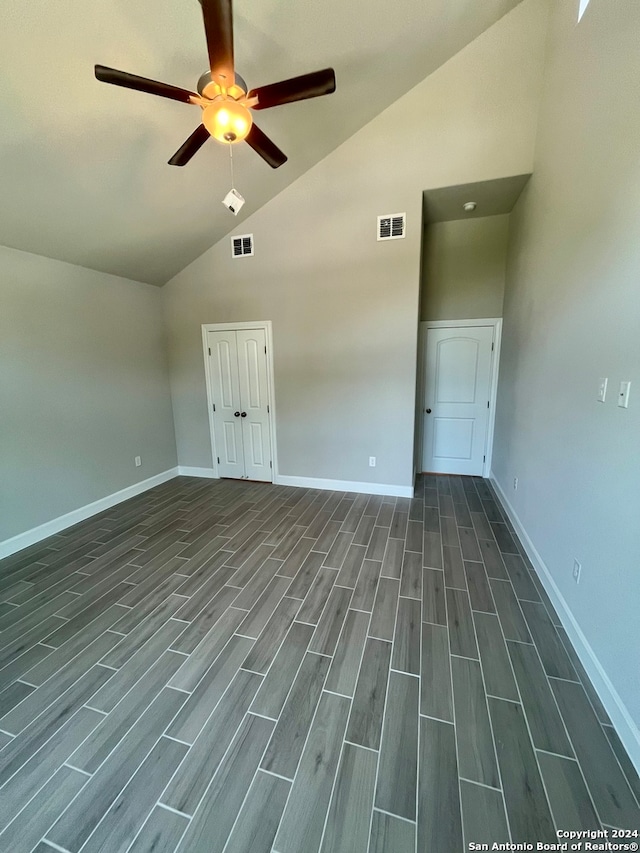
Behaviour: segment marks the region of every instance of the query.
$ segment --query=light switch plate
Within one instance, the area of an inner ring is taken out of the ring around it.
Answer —
[[[618,397],[618,407],[628,408],[629,400],[630,389],[631,381],[622,381],[620,384],[620,389]]]
[[[599,386],[597,400],[600,402],[605,402],[608,382],[608,378],[601,378],[599,381]]]
[[[582,567],[578,560],[574,560],[573,573],[573,578],[576,584],[580,583],[581,571]]]

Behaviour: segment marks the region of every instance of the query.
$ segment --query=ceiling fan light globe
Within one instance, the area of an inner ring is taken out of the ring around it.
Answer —
[[[228,99],[214,102],[206,106],[203,111],[203,122],[211,136],[221,142],[230,143],[238,142],[246,138],[252,126],[252,118],[249,109],[234,100]]]

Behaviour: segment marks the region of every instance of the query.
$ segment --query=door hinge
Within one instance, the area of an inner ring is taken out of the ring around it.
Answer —
[[[214,412],[216,411],[216,407],[214,402],[212,405],[213,405],[213,410]]]
[[[272,468],[272,461],[270,461],[270,468]]]
[[[267,413],[270,413],[270,408],[268,404],[267,405]]]
[[[217,457],[217,461],[219,465],[220,463],[220,457]]]
[[[267,348],[265,344],[264,351],[266,355],[267,352]]]
[[[483,462],[486,462],[486,455],[484,455],[483,458]]]
[[[487,408],[490,408],[490,401],[488,401],[487,404]]]
[[[494,350],[494,344],[492,341],[491,349],[492,353]]]
[[[211,349],[209,346],[208,351],[209,356],[211,356]]]

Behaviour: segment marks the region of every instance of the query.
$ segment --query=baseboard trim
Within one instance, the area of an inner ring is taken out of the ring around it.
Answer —
[[[0,559],[4,558],[78,523],[115,505],[176,477],[178,473],[179,468],[173,468],[118,491],[15,536],[0,543]]]
[[[361,482],[326,479],[284,475],[278,475],[274,482],[280,485],[336,491],[342,491],[387,496],[414,498],[414,487]]]
[[[183,466],[179,466],[177,470],[180,476],[187,476],[214,479],[218,479],[214,469],[210,468]]]
[[[546,565],[529,536],[493,472],[491,472],[490,480],[548,595],[597,693],[633,763],[640,774],[640,732],[575,618]]]

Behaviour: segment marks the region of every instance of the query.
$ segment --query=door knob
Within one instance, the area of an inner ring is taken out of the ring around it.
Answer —
[[[242,412],[241,415],[241,417],[245,418],[247,415],[247,413],[246,412]]]
[[[428,408],[424,411],[426,411],[426,413],[430,414],[432,412],[431,408]]]
[[[239,411],[235,411],[237,412],[234,412],[234,416],[237,417],[241,416]]]

